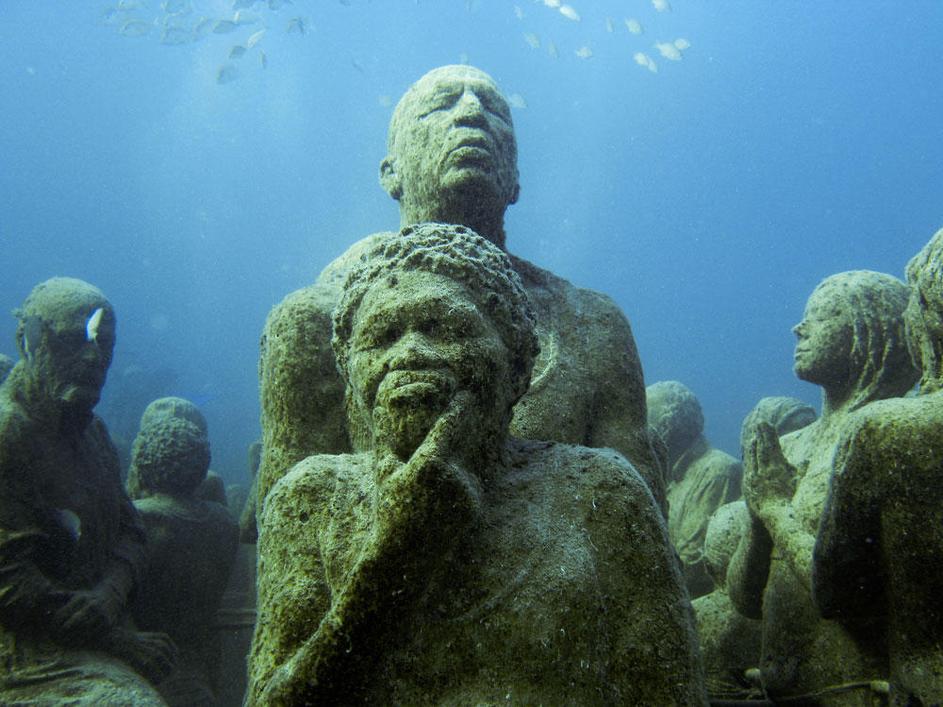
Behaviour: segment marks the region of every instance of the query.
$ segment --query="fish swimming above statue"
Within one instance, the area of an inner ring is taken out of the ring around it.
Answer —
[[[626,18],[624,22],[629,32],[634,35],[641,35],[643,32],[643,28],[641,24],[637,19],[631,18]]]
[[[565,17],[573,21],[579,22],[581,18],[577,11],[571,6],[566,4],[560,6],[559,9],[560,13]]]
[[[523,38],[530,48],[534,49],[538,49],[540,46],[540,41],[539,37],[535,34],[530,32],[523,33]]]
[[[216,82],[219,84],[226,84],[236,80],[239,76],[239,72],[236,66],[232,64],[224,64],[218,69],[217,73]]]
[[[246,44],[246,48],[249,49],[253,48],[263,37],[266,31],[267,30],[263,29],[252,34],[247,40]]]
[[[682,57],[681,53],[674,43],[666,42],[656,42],[654,46],[664,58],[673,61],[680,61]]]

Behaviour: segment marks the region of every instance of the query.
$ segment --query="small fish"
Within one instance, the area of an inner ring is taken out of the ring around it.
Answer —
[[[581,59],[587,59],[592,57],[593,53],[590,47],[586,46],[583,46],[574,51],[576,56]]]
[[[671,12],[671,7],[668,0],[652,0],[652,5],[657,12]]]
[[[574,8],[568,4],[564,4],[559,7],[559,12],[565,17],[573,21],[578,22],[581,20],[580,16]]]
[[[92,342],[97,342],[98,331],[103,317],[104,312],[103,308],[99,307],[92,313],[86,323],[86,340]]]
[[[518,109],[525,109],[527,105],[526,101],[522,95],[518,93],[513,93],[507,97],[508,104],[513,108]]]
[[[262,29],[249,36],[246,43],[246,47],[249,49],[253,48],[262,38],[267,30]]]
[[[657,66],[651,58],[646,54],[642,52],[636,52],[633,56],[634,61],[639,65],[646,68],[653,73],[657,73]]]
[[[195,39],[201,39],[207,35],[211,30],[211,26],[214,22],[211,18],[203,16],[198,20],[193,29],[193,34]]]
[[[689,41],[684,38],[679,38],[674,41],[674,44],[677,49],[682,51],[687,49],[691,46]]]
[[[516,5],[514,7],[514,14],[518,20],[523,20],[525,15],[523,10],[520,6]]]
[[[351,59],[351,64],[353,68],[357,71],[362,74],[366,74],[364,67],[355,59]]]
[[[540,46],[540,41],[539,37],[535,34],[530,32],[523,33],[523,38],[530,48],[534,49],[538,49]]]
[[[216,34],[227,34],[236,30],[237,24],[230,20],[218,20],[213,27],[212,32]]]
[[[547,49],[549,56],[553,59],[557,59],[559,56],[559,52],[554,42],[550,40],[547,44]]]
[[[232,64],[225,64],[220,66],[217,72],[216,82],[221,85],[230,83],[236,80],[239,76],[239,72],[236,66]]]
[[[238,10],[233,17],[233,22],[237,25],[241,26],[260,23],[261,17],[255,13],[247,12],[244,10]]]
[[[142,37],[146,35],[150,32],[151,26],[148,22],[138,19],[130,19],[123,24],[119,30],[120,34],[127,37]]]
[[[177,15],[186,14],[193,11],[189,0],[164,0],[160,6],[165,13]]]
[[[296,17],[289,20],[286,31],[289,34],[296,32],[302,35],[306,34],[306,28],[304,19],[300,17]]]
[[[631,18],[626,18],[624,22],[629,32],[634,35],[640,35],[644,32],[641,24],[637,19]]]
[[[561,0],[543,0],[545,6],[552,9],[558,9],[561,5]]]
[[[24,353],[27,359],[31,361],[42,339],[44,326],[43,321],[39,316],[33,315],[27,317],[24,323],[23,342]]]
[[[69,509],[56,509],[56,516],[59,524],[73,539],[76,543],[80,540],[82,533],[81,520],[75,512]]]
[[[161,34],[160,43],[166,45],[181,45],[189,42],[192,36],[190,32],[183,28],[178,26],[169,26],[164,29]]]
[[[605,25],[607,33],[614,33],[614,25],[613,20],[609,17],[605,17]]]
[[[260,58],[260,64],[263,69],[267,69],[268,63],[267,57],[266,53],[261,49],[259,54]]]
[[[664,42],[666,43],[656,42],[654,46],[664,58],[673,61],[679,61],[682,59],[682,55],[676,46],[672,43]]]
[[[247,9],[252,7],[258,0],[233,0],[232,5],[233,10]]]
[[[238,59],[243,57],[247,51],[245,46],[239,45],[234,45],[231,49],[229,55],[230,60],[234,59]]]

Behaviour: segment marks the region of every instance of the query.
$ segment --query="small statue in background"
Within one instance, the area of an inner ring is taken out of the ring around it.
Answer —
[[[724,452],[711,447],[703,433],[704,419],[700,404],[693,392],[678,381],[662,381],[648,386],[646,392],[649,428],[665,447],[668,474],[669,536],[680,558],[687,588],[693,598],[703,595],[713,590],[713,582],[704,563],[703,546],[708,523],[712,515],[719,507],[740,497],[741,465],[735,458]]]
[[[134,617],[141,628],[166,631],[179,649],[178,663],[171,675],[158,686],[161,693],[170,706],[198,706],[215,704],[219,681],[220,640],[215,625],[217,612],[232,569],[238,543],[238,527],[224,505],[195,496],[207,475],[210,459],[209,443],[204,430],[187,418],[167,414],[145,420],[135,440],[132,452],[132,465],[142,496],[135,503],[143,519],[148,541],[148,562],[143,589],[138,592],[132,605]]]
[[[745,417],[741,424],[740,445],[740,454],[742,459],[745,450],[749,445],[756,427],[761,421],[769,424],[780,438],[789,433],[804,428],[816,421],[817,415],[813,407],[796,398],[785,396],[770,396],[760,399],[754,407]]]

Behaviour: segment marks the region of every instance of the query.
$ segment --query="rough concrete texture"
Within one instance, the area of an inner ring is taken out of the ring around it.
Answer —
[[[729,597],[726,586],[726,575],[730,560],[736,550],[749,518],[745,503],[741,500],[722,505],[714,514],[709,523],[704,543],[705,562],[716,588],[709,594],[696,598],[692,603],[695,612],[700,646],[704,662],[708,693],[712,699],[746,699],[758,697],[755,687],[746,677],[747,670],[759,666],[761,643],[761,623],[740,614]]]
[[[814,598],[824,616],[853,627],[863,620],[879,618],[887,629],[881,643],[887,647],[892,698],[895,704],[943,704],[943,610],[939,607],[943,589],[943,454],[943,369],[943,230],[908,264],[907,275],[912,290],[906,314],[909,345],[923,371],[919,396],[875,402],[851,416],[843,426],[834,464],[835,470],[814,553],[813,576]]]
[[[125,626],[125,603],[144,566],[144,540],[135,511],[121,485],[118,458],[104,425],[93,413],[111,360],[116,325],[112,308],[98,288],[72,278],[54,278],[36,286],[17,312],[17,345],[22,357],[0,389],[0,666],[0,701],[4,704],[163,704],[142,675],[158,681],[170,670],[172,648],[164,635],[132,631]]]
[[[629,322],[610,298],[578,287],[523,260],[511,258],[535,309],[542,354],[536,365],[533,384],[516,409],[511,432],[522,437],[613,448],[625,455],[644,477],[661,503],[664,498],[663,471],[658,467],[647,434],[643,375]],[[509,108],[490,76],[470,66],[447,66],[431,71],[406,92],[393,114],[389,134],[389,152],[381,165],[381,184],[400,204],[401,226],[430,221],[464,224],[503,249],[505,240],[504,211],[518,198],[517,151]],[[261,342],[260,378],[264,453],[259,474],[259,499],[295,463],[311,454],[362,451],[356,430],[348,431],[343,411],[343,387],[330,346],[331,314],[349,270],[357,264],[362,253],[389,234],[378,234],[358,242],[325,269],[314,285],[288,295],[269,315]]]
[[[710,518],[718,508],[740,497],[741,464],[731,455],[711,447],[703,434],[704,419],[700,404],[693,392],[678,381],[660,381],[647,387],[648,423],[653,433],[664,445],[667,456],[668,476],[667,496],[669,507],[668,522],[669,536],[680,558],[687,588],[693,598],[709,593],[714,586],[704,561],[704,540]]]
[[[769,423],[780,437],[807,426],[817,419],[817,413],[813,407],[796,398],[785,396],[771,396],[760,399],[754,407],[744,418],[741,424],[740,447],[741,458],[756,426],[761,422]]]
[[[519,703],[640,704],[704,704],[705,696],[691,610],[659,510],[641,477],[618,453],[557,443],[517,441],[507,437],[512,405],[526,388],[537,347],[531,311],[518,277],[502,252],[461,227],[430,225],[404,231],[377,246],[350,275],[334,320],[334,349],[348,387],[348,407],[359,431],[372,442],[370,452],[309,456],[276,484],[263,507],[259,545],[259,617],[250,664],[250,704],[349,703],[448,704]]]
[[[829,704],[867,704],[869,680],[886,677],[887,665],[880,624],[872,617],[844,624],[821,618],[812,600],[811,579],[812,553],[833,470],[832,462],[840,434],[849,416],[878,399],[903,395],[916,381],[904,338],[903,312],[907,301],[907,288],[894,277],[867,271],[853,271],[826,278],[810,296],[802,322],[796,326],[795,374],[823,388],[822,416],[815,422],[780,439],[769,423],[758,424],[744,453],[744,497],[752,517],[727,574],[730,593],[742,613],[763,619],[762,680],[770,696],[826,695]]]

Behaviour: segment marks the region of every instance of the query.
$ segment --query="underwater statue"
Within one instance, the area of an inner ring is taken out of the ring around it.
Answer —
[[[4,381],[9,373],[12,369],[15,363],[12,358],[4,354],[0,354],[0,384]]]
[[[817,414],[813,407],[796,398],[785,396],[768,396],[760,399],[754,407],[744,418],[741,424],[740,445],[741,458],[749,445],[756,426],[761,422],[765,422],[772,426],[778,438],[807,426],[816,420]]]
[[[199,407],[187,399],[175,396],[166,396],[154,400],[148,404],[140,418],[138,435],[153,423],[172,418],[187,420],[198,428],[201,434],[208,439],[208,426],[205,417]],[[225,484],[220,476],[210,469],[203,475],[203,479],[194,494],[195,498],[215,502],[228,508],[228,501]],[[126,484],[130,498],[136,500],[146,497],[150,492],[141,486],[139,479],[139,472],[132,459],[129,468]]]
[[[729,562],[737,547],[749,518],[745,503],[739,500],[721,506],[709,520],[704,542],[704,557],[706,567],[714,582],[715,588],[712,592],[697,598],[692,602],[696,617],[699,640],[704,663],[708,693],[712,699],[746,699],[760,697],[748,676],[748,670],[755,668],[759,662],[761,646],[761,623],[739,613],[730,598],[726,587]]]
[[[667,495],[669,506],[668,524],[669,536],[680,558],[687,588],[693,598],[713,590],[713,582],[704,563],[703,545],[709,519],[719,507],[740,497],[741,465],[733,456],[711,447],[703,433],[704,419],[700,404],[693,392],[679,381],[660,381],[646,388],[649,427],[665,449],[668,473]]]
[[[850,271],[831,276],[818,285],[809,298],[802,321],[793,329],[797,337],[793,367],[798,378],[822,386],[822,415],[817,421],[780,439],[769,423],[758,424],[744,452],[743,493],[751,518],[728,572],[728,592],[742,614],[763,620],[762,683],[770,698],[794,698],[833,704],[869,704],[871,681],[887,675],[879,623],[870,617],[842,624],[821,617],[812,600],[812,556],[833,468],[832,463],[839,436],[849,416],[877,400],[904,395],[915,383],[918,375],[910,360],[905,339],[903,314],[909,294],[905,285],[892,276],[868,271]]]
[[[164,703],[145,677],[157,683],[171,670],[175,647],[164,633],[138,632],[129,623],[125,605],[134,585],[139,586],[145,559],[144,536],[139,517],[121,484],[118,456],[103,422],[94,413],[111,362],[115,340],[115,311],[100,290],[81,280],[55,277],[36,286],[17,312],[16,342],[21,358],[0,388],[0,698],[1,704],[114,704],[159,705]]]
[[[541,350],[530,389],[516,407],[510,430],[519,437],[612,448],[626,456],[646,480],[660,504],[664,498],[663,472],[657,465],[648,435],[643,374],[629,322],[610,298],[578,287],[524,260],[510,256],[534,307]],[[401,227],[426,221],[467,225],[500,248],[505,249],[504,212],[518,197],[517,148],[509,105],[490,76],[472,66],[444,66],[428,72],[406,92],[395,109],[389,128],[388,153],[380,165],[380,184],[400,205]],[[314,285],[288,295],[269,315],[262,338],[260,374],[264,453],[259,475],[258,499],[264,499],[269,489],[292,465],[311,454],[365,451],[368,435],[355,424],[349,428],[343,410],[344,389],[331,348],[331,314],[349,270],[357,265],[361,255],[390,234],[376,234],[357,243],[324,270]]]
[[[139,628],[165,631],[174,640],[179,652],[177,664],[171,675],[157,686],[168,704],[200,706],[217,704],[216,694],[219,687],[220,640],[215,625],[216,615],[235,559],[238,542],[238,526],[226,507],[217,502],[199,499],[195,494],[206,477],[210,461],[210,445],[204,429],[184,417],[167,414],[146,418],[134,442],[131,467],[135,472],[142,496],[135,504],[142,517],[147,536],[148,562],[141,591],[137,592],[131,608]]]
[[[247,544],[254,544],[257,540],[258,533],[256,516],[258,503],[258,496],[259,470],[261,465],[263,450],[261,440],[251,444],[248,453],[249,469],[251,482],[239,516],[240,536],[240,542]]]
[[[908,263],[907,278],[911,291],[905,318],[910,350],[923,371],[917,396],[874,402],[849,418],[838,442],[831,485],[813,555],[812,581],[815,601],[823,616],[853,627],[862,619],[880,619],[886,632],[879,643],[887,649],[892,703],[903,705],[943,705],[943,444],[943,229]]]
[[[642,477],[617,452],[546,441],[522,441],[508,436],[513,406],[527,389],[538,347],[531,306],[508,256],[462,225],[422,224],[373,242],[349,276],[333,318],[333,347],[346,387],[346,407],[369,440],[365,452],[307,457],[282,478],[269,493],[260,516],[259,615],[250,664],[249,704],[704,704],[706,699],[691,610],[660,511]]]

